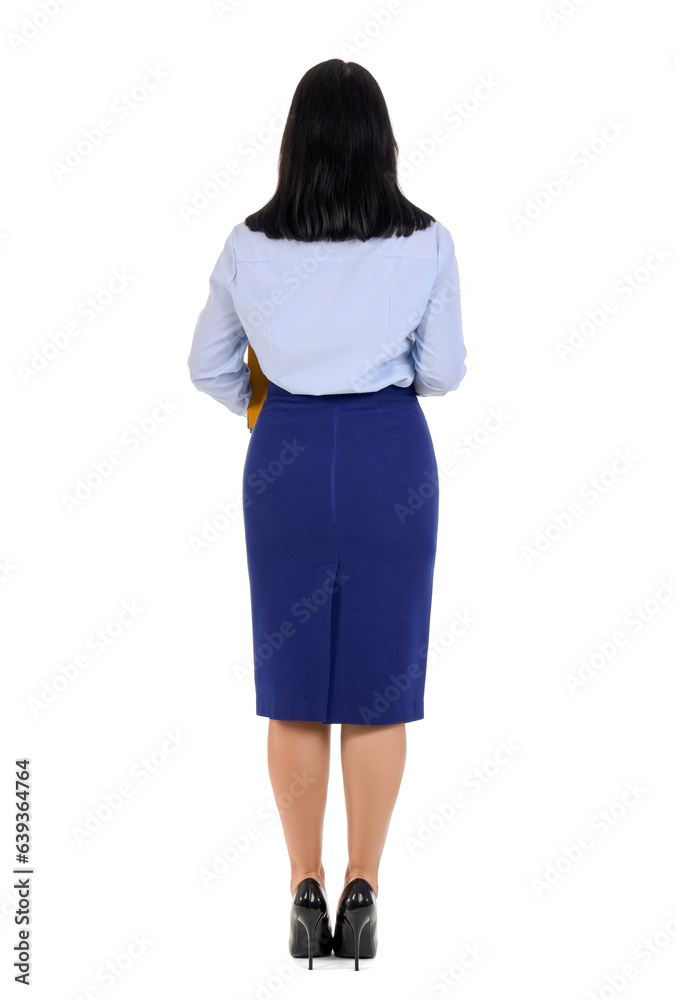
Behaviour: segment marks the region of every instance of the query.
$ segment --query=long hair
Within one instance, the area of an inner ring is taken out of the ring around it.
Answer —
[[[394,136],[384,96],[374,77],[360,64],[336,58],[317,64],[305,73],[295,89],[280,146],[277,189],[269,202],[244,220],[250,230],[263,232],[272,239],[283,238],[307,242],[358,239],[362,241],[375,237],[408,236],[418,229],[425,229],[435,221],[434,217],[415,206],[402,194],[397,177],[398,145]]]

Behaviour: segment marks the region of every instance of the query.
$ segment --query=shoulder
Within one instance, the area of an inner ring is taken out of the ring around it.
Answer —
[[[453,238],[449,230],[438,220],[434,220],[429,226],[424,229],[414,231],[410,236],[398,237],[393,237],[391,242],[401,254],[409,254],[435,260],[454,248]]]
[[[453,237],[449,229],[439,221],[435,221],[433,225],[435,228],[437,246],[440,253],[454,248],[454,242]]]
[[[433,224],[433,226],[435,232],[436,254],[439,269],[444,265],[453,266],[456,258],[454,240],[451,231],[444,225],[436,220]]]
[[[250,230],[244,221],[242,221],[234,226],[229,235],[228,238],[234,252],[241,257],[246,257],[258,251],[263,247],[270,243],[269,238],[263,233]]]

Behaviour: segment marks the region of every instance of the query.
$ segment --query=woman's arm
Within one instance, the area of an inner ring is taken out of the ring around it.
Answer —
[[[437,273],[423,318],[418,325],[411,351],[416,369],[413,384],[418,396],[443,395],[457,388],[466,373],[465,359],[467,354],[463,338],[458,269],[453,240],[449,231],[438,223],[439,239]]]
[[[244,416],[251,396],[250,369],[243,359],[249,342],[234,306],[230,288],[236,274],[236,258],[231,232],[210,276],[208,298],[198,318],[188,359],[189,372],[192,381],[198,390],[205,392],[236,414]]]

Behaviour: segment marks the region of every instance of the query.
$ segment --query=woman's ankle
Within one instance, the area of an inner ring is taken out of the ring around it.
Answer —
[[[318,869],[310,869],[294,871],[291,876],[291,893],[294,894],[299,883],[304,879],[310,877],[316,879],[321,885],[325,892],[325,872],[323,866]]]
[[[366,880],[372,888],[375,896],[377,897],[379,889],[378,882],[378,876],[377,872],[371,872],[361,869],[352,869],[348,867],[345,874],[345,887],[351,881],[356,878],[362,878]]]

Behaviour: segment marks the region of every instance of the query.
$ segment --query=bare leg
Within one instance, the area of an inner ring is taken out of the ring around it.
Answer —
[[[279,811],[291,866],[291,894],[303,878],[314,877],[325,887],[325,874],[322,862],[322,836],[328,785],[331,725],[315,722],[285,721],[270,719],[268,733],[268,766],[276,805]]]
[[[345,883],[356,877],[365,878],[378,896],[378,869],[394,807],[398,794],[406,760],[406,736],[405,723],[391,725],[359,725],[343,724],[341,728],[341,756],[347,816],[349,861],[345,875]]]

